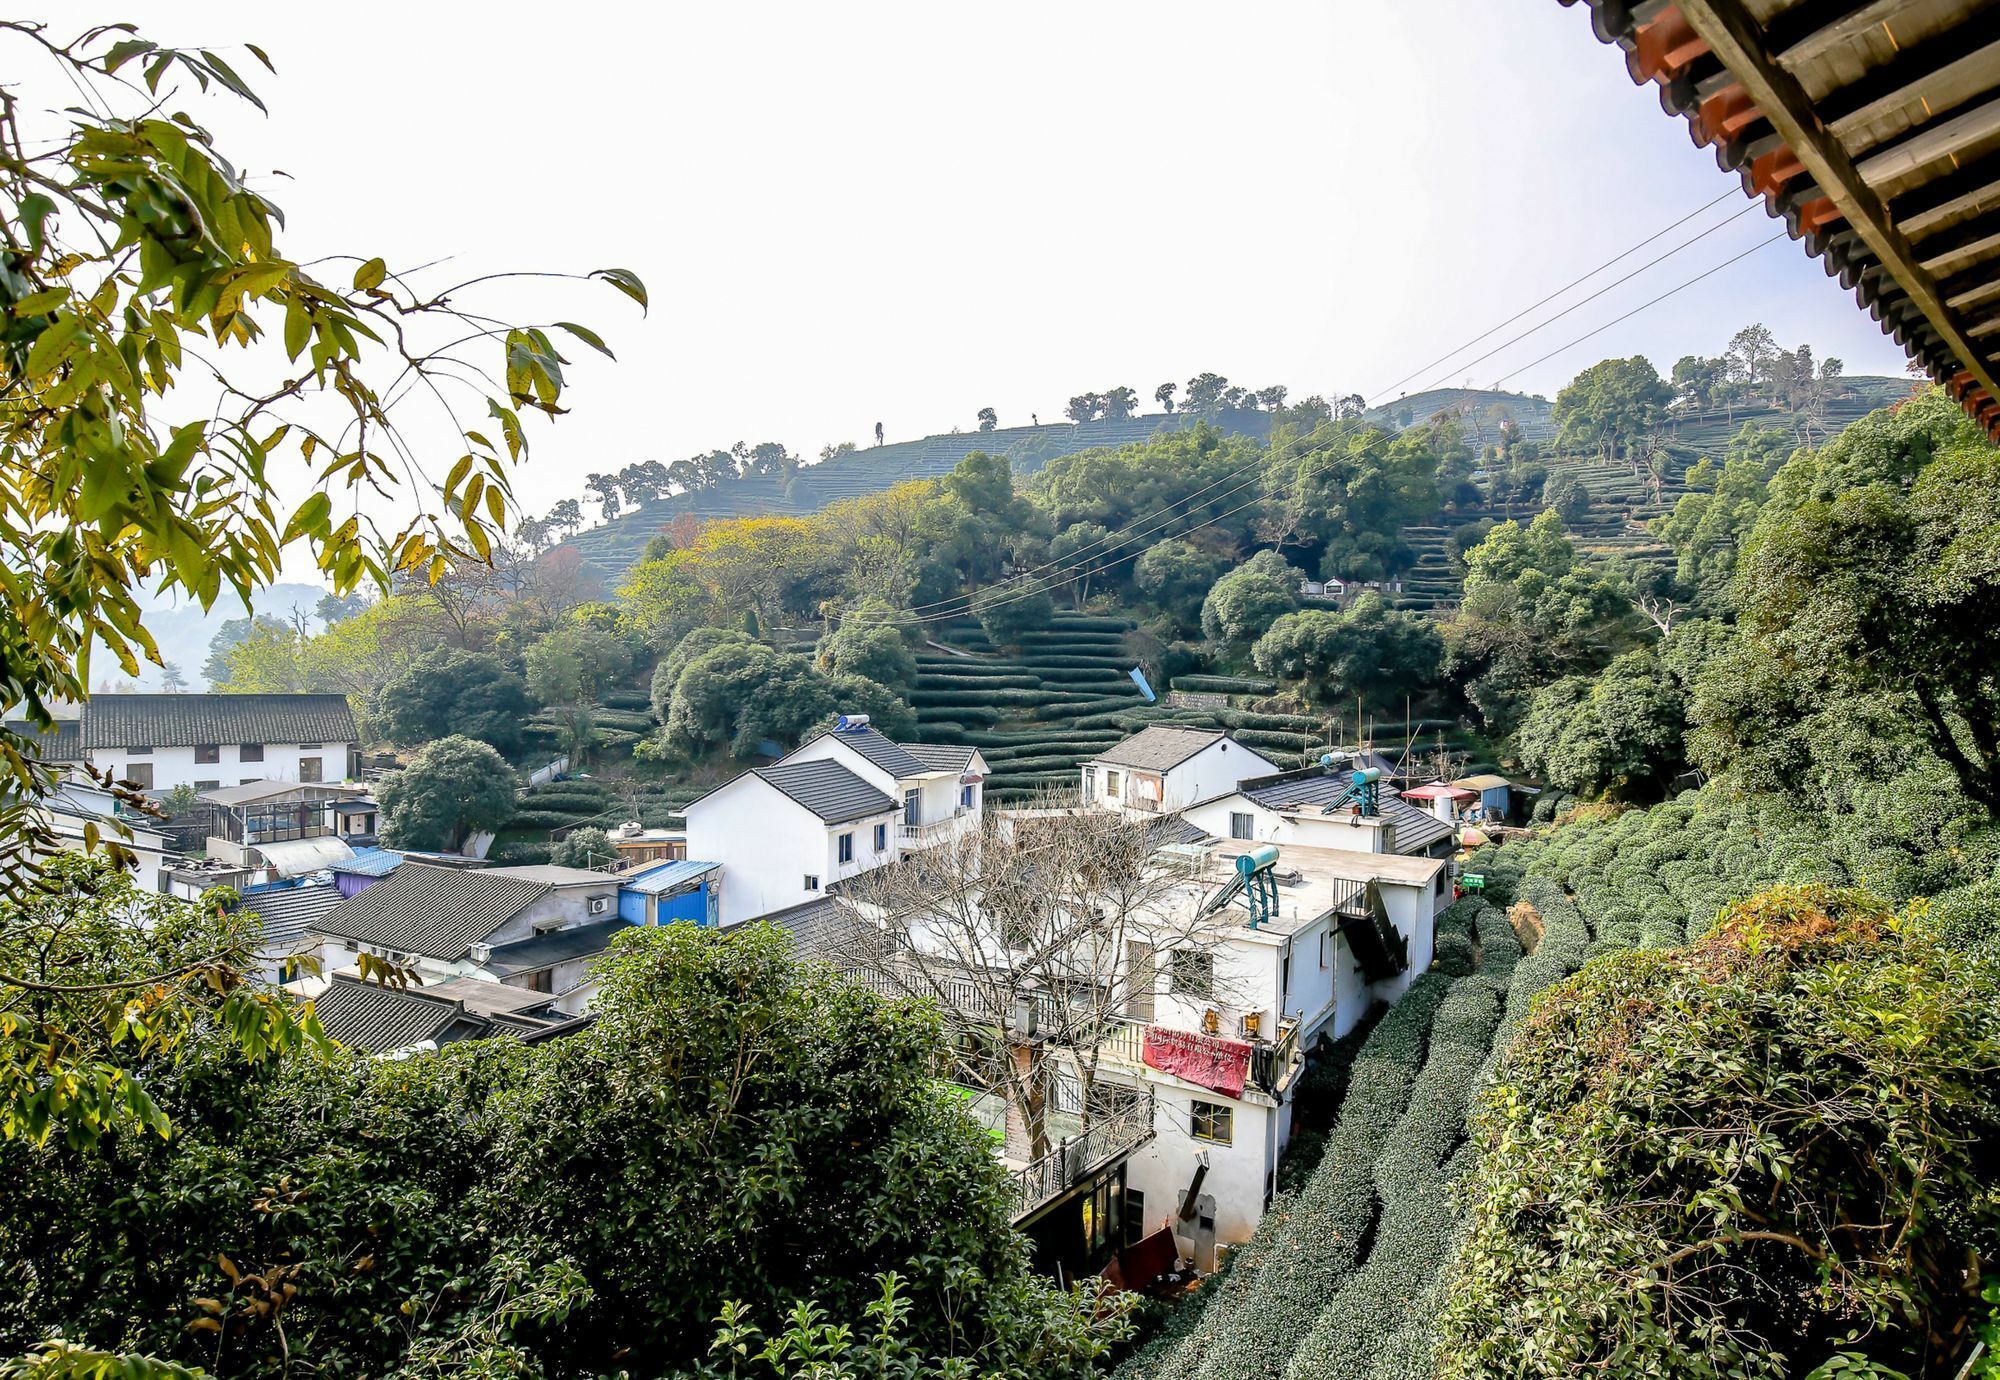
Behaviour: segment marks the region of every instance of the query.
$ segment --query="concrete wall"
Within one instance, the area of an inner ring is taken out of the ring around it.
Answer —
[[[1217,1242],[1234,1245],[1250,1238],[1264,1210],[1268,1169],[1281,1149],[1276,1109],[1164,1082],[1150,1082],[1156,1094],[1155,1139],[1132,1155],[1127,1165],[1127,1187],[1145,1194],[1146,1227],[1151,1230],[1176,1213],[1180,1194],[1192,1179],[1200,1154],[1206,1152],[1209,1168],[1199,1192],[1215,1197]],[[1192,1134],[1192,1103],[1198,1100],[1230,1107],[1234,1131],[1229,1145],[1196,1139]],[[1176,1221],[1177,1232],[1186,1229]]]

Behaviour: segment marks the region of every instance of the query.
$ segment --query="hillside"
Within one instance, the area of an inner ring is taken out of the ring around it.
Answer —
[[[950,472],[966,455],[978,450],[1008,457],[1018,475],[1032,474],[1057,456],[1144,440],[1158,431],[1179,429],[1194,424],[1195,414],[1147,414],[1120,421],[1102,420],[936,435],[859,450],[803,467],[791,476],[747,476],[723,482],[712,489],[675,495],[645,504],[605,524],[578,533],[569,542],[608,584],[615,584],[657,531],[682,514],[711,518],[815,512],[836,501],[877,492],[907,480],[938,477]],[[1270,417],[1264,412],[1232,410],[1198,417],[1228,432],[1261,436],[1269,429]]]
[[[1368,420],[1387,426],[1421,425],[1440,412],[1457,411],[1465,418],[1468,440],[1476,444],[1494,441],[1500,421],[1511,419],[1521,428],[1523,439],[1534,441],[1553,440],[1555,433],[1550,400],[1507,391],[1444,388],[1403,395],[1394,401],[1371,408],[1365,415]]]

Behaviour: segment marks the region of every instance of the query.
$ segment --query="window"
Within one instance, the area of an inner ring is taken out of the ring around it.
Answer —
[[[961,787],[960,804],[962,809],[969,810],[976,808],[978,799],[978,787],[971,785],[966,785]]]
[[[1233,1109],[1226,1105],[1192,1099],[1191,1104],[1191,1133],[1194,1139],[1225,1145],[1233,1144]]]
[[[1325,969],[1330,967],[1335,940],[1332,931],[1322,931],[1319,936],[1319,968]]]
[[[262,762],[264,758],[264,745],[260,743],[246,743],[239,746],[239,761],[244,762]]]
[[[838,863],[843,864],[853,863],[854,858],[854,836],[851,831],[838,836]]]
[[[238,781],[240,785],[258,784],[258,778],[242,778]]]
[[[1238,840],[1253,840],[1253,816],[1246,812],[1231,812],[1230,817],[1231,838]]]
[[[1082,772],[1082,793],[1085,800],[1095,799],[1096,794],[1096,783],[1097,775],[1095,767],[1083,767]]]
[[[1116,770],[1107,770],[1105,777],[1105,794],[1107,798],[1115,800],[1121,798],[1122,782],[1122,773]]]
[[[318,783],[322,781],[322,759],[315,757],[300,757],[298,780],[302,783]]]
[[[873,850],[878,853],[886,851],[888,846],[888,826],[884,824],[875,824],[873,831]]]
[[[144,756],[151,755],[155,749],[150,745],[133,745],[125,749],[128,756]]]
[[[220,785],[219,780],[198,780],[193,783],[195,791],[210,791],[218,789]]]
[[[298,745],[301,751],[318,751],[322,749],[323,745],[319,743],[302,743]]]
[[[804,879],[804,889],[810,892],[818,891],[819,887],[819,877],[814,874],[805,874]]]
[[[1174,994],[1208,1000],[1213,994],[1213,954],[1189,950],[1175,950],[1171,956],[1171,990]]]
[[[154,769],[152,763],[129,763],[126,768],[125,779],[133,786],[141,790],[151,790],[154,785]]]
[[[1145,1236],[1145,1196],[1142,1191],[1127,1187],[1124,1196],[1124,1244],[1128,1246],[1134,1245]]]
[[[197,745],[194,750],[194,759],[197,764],[214,764],[219,763],[219,745]]]

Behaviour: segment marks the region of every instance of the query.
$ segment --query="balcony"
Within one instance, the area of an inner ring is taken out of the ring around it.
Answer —
[[[1009,1173],[1016,1198],[1013,1219],[1017,1224],[1058,1200],[1074,1188],[1091,1182],[1098,1174],[1120,1161],[1154,1138],[1154,1098],[1150,1091],[1116,1110],[1100,1115],[1091,1125],[1072,1136],[1064,1136],[1051,1152]]]
[[[900,846],[904,849],[921,849],[956,841],[977,827],[978,815],[976,811],[960,808],[947,818],[929,823],[900,824],[897,829]]]
[[[1300,1058],[1298,1021],[1280,1022],[1275,1040],[1259,1038],[1234,1042],[1250,1044],[1246,1081],[1248,1085],[1274,1094],[1287,1084]],[[1102,1025],[1093,1050],[1101,1063],[1133,1069],[1148,1067],[1144,1055],[1145,1035],[1150,1023],[1126,1019],[1114,1019]]]

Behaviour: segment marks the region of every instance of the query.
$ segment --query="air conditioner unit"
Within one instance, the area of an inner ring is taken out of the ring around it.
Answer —
[[[474,942],[469,947],[468,956],[473,963],[484,966],[491,959],[493,951],[491,945],[483,942]]]

